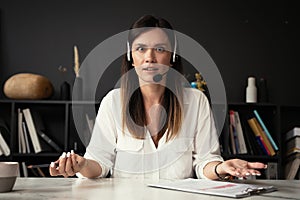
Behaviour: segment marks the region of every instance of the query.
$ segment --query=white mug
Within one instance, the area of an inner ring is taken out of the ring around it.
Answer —
[[[19,166],[18,162],[0,162],[0,192],[8,192],[12,190],[19,172]]]

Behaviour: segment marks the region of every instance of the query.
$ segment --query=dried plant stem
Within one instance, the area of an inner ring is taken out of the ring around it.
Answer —
[[[74,46],[74,70],[77,78],[78,76],[79,78],[79,59],[77,46]]]

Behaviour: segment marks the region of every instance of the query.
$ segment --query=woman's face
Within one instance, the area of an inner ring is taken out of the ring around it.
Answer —
[[[154,28],[145,32],[141,34],[133,41],[132,46],[132,51],[133,65],[140,79],[146,82],[153,82],[153,76],[160,74],[164,75],[168,71],[170,66],[173,66],[170,62],[172,54],[171,45],[169,39],[166,34],[162,29],[158,28]]]

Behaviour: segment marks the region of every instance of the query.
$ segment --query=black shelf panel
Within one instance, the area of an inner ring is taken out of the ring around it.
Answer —
[[[50,153],[28,153],[24,154],[20,153],[13,153],[12,156],[16,158],[29,158],[27,157],[33,158],[48,157],[58,157],[62,154],[58,153],[52,153],[48,152]]]
[[[55,100],[7,100],[2,99],[1,98],[0,103],[17,103],[38,104],[98,104],[101,102],[97,101],[71,101]]]
[[[229,101],[228,106],[238,106],[253,107],[274,107],[278,106],[276,104],[268,103],[252,103],[236,102],[230,102]]]
[[[271,161],[277,162],[279,159],[279,155],[272,156],[260,155],[251,155],[241,154],[237,154],[235,155],[221,155],[225,158],[223,159],[234,159],[232,158],[244,159],[248,161],[253,161],[253,160],[258,161],[265,162],[263,161],[268,162],[273,162]]]
[[[0,100],[0,103],[22,103],[37,104],[65,104],[69,102],[69,101],[52,100]]]

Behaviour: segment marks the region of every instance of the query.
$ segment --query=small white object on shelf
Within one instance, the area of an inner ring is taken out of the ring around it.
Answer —
[[[246,89],[246,103],[256,103],[257,101],[257,90],[255,82],[255,77],[249,77],[248,80],[248,85]]]

